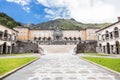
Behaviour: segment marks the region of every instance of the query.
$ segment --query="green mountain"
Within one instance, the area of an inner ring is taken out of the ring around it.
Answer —
[[[8,28],[12,28],[11,29],[17,26],[18,26],[22,25],[18,22],[17,22],[12,18],[7,15],[7,14],[0,12],[0,24],[8,27]]]
[[[78,22],[74,19],[72,18],[70,19],[59,19],[53,20],[46,22],[38,24],[34,26],[31,26],[31,28],[36,29],[53,29],[57,26],[58,26],[62,29],[65,30],[63,29],[68,30],[74,30],[79,29],[77,30],[89,27],[98,27],[99,28],[108,26],[110,23],[105,23],[97,24],[93,24],[89,23],[89,24]]]
[[[17,26],[22,26],[20,25],[24,26],[29,27],[32,29],[53,29],[57,26],[58,26],[62,29],[65,30],[63,29],[68,30],[76,30],[77,28],[77,30],[89,27],[101,27],[99,28],[104,27],[105,27],[109,25],[110,23],[95,24],[88,23],[90,24],[86,23],[78,22],[74,19],[73,18],[69,19],[59,19],[53,20],[46,22],[35,25],[36,24],[22,24],[18,22],[17,22],[12,18],[7,15],[7,14],[0,12],[0,24],[8,27],[9,28],[13,28]]]

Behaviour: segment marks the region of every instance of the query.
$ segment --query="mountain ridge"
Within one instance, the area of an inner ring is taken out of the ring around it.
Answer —
[[[47,29],[45,30],[49,29],[53,29],[57,26],[64,30],[77,30],[86,28],[91,27],[95,27],[100,28],[105,27],[111,24],[109,23],[99,23],[101,24],[93,23],[84,23],[76,21],[74,18],[68,19],[59,18],[59,19],[52,20],[45,22],[37,24],[26,24],[15,21],[13,18],[2,12],[0,12],[0,24],[12,29],[15,27],[20,26],[27,27],[31,29]]]
[[[90,27],[94,27],[98,28],[105,27],[111,24],[109,23],[103,23],[99,24],[95,23],[85,23],[79,22],[72,18],[70,19],[64,19],[60,18],[62,19],[57,19],[42,23],[38,24],[34,26],[30,26],[30,28],[35,29],[53,29],[57,26],[64,30],[64,29],[67,30],[71,30],[82,29]]]

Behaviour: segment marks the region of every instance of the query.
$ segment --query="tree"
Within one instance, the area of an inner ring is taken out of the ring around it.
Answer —
[[[20,23],[15,21],[14,19],[10,17],[6,14],[1,12],[0,15],[0,24],[12,29],[13,28],[17,26],[21,26],[21,24]]]

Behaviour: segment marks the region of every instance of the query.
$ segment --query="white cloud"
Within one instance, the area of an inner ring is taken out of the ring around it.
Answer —
[[[23,10],[24,10],[29,13],[30,12],[30,8],[29,5],[31,1],[32,0],[6,0],[7,2],[11,2],[16,3],[22,6]]]
[[[86,22],[94,22],[92,23],[97,22],[110,22],[114,21],[116,17],[118,12],[115,7],[116,6],[105,2],[102,2],[105,0],[37,0],[38,2],[39,3],[48,8],[45,9],[46,14],[47,13],[46,17],[47,15],[47,18],[54,19],[58,17],[59,18],[63,17],[65,18],[67,17],[76,19],[77,21]],[[55,11],[54,9],[55,7]]]
[[[115,21],[117,16],[119,16],[120,13],[119,8],[120,6],[118,0],[34,0],[34,1],[34,3],[38,2],[37,3],[42,5],[46,7],[44,10],[47,15],[44,16],[49,19],[64,18],[73,18],[77,20],[77,21],[90,23],[93,22],[93,23],[96,22],[111,22]],[[17,4],[21,5],[23,9],[29,13],[30,11],[30,5],[31,1],[33,1],[33,0],[6,0],[6,1],[11,2],[17,3]]]
[[[53,19],[62,18],[69,18],[69,11],[68,11],[64,8],[58,8],[60,9],[56,8],[52,8],[52,9],[47,8],[44,10],[47,14],[45,17],[49,19]]]
[[[31,0],[7,0],[5,1],[12,2],[19,4],[23,6],[29,5],[29,4]]]
[[[22,6],[23,10],[24,10],[29,13],[30,13],[30,8],[28,6],[24,6],[23,8]]]

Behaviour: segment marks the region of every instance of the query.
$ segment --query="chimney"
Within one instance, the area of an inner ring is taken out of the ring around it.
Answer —
[[[120,21],[120,17],[118,17],[118,21]]]

